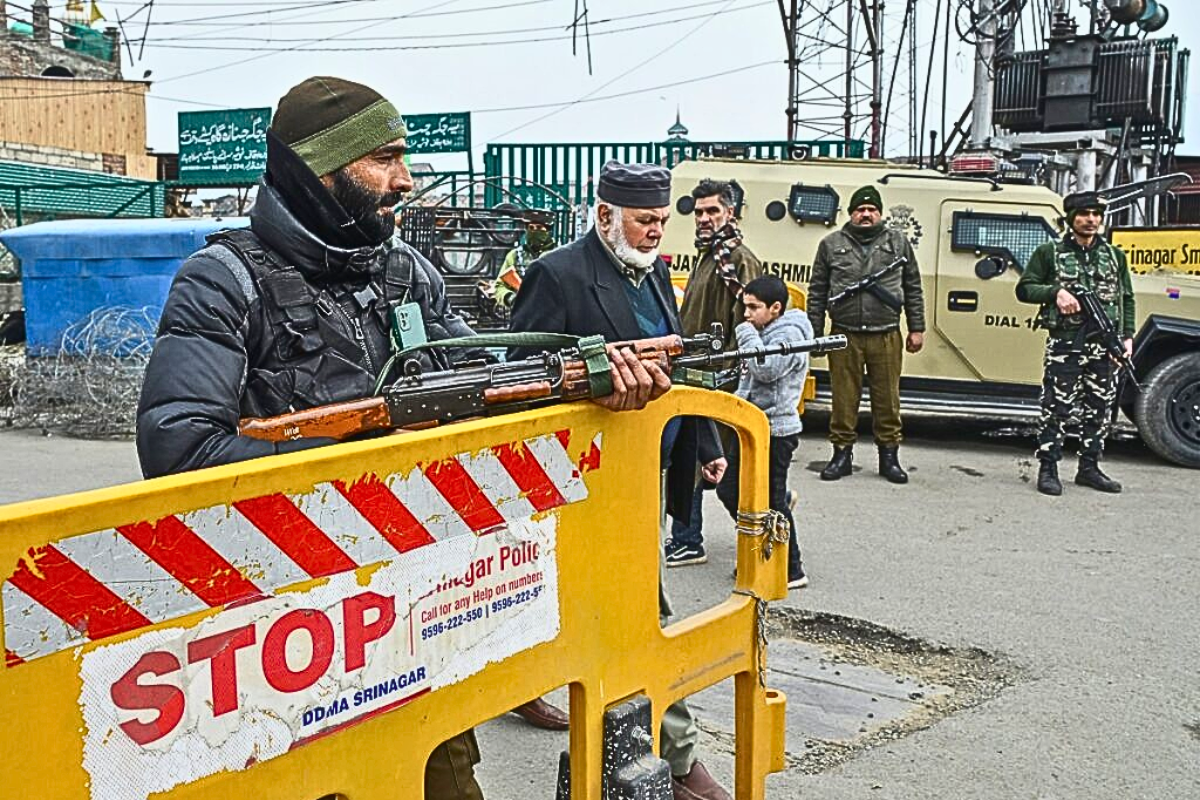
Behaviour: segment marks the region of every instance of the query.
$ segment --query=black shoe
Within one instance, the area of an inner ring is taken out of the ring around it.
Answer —
[[[665,546],[665,563],[668,568],[679,567],[689,565],[706,563],[707,559],[703,545],[697,544],[687,544],[670,540]]]
[[[1110,478],[1101,471],[1096,460],[1087,458],[1081,458],[1075,479],[1075,483],[1082,486],[1086,486],[1105,493],[1121,493],[1122,487],[1120,483]]]
[[[892,483],[899,484],[904,484],[908,482],[908,476],[898,462],[898,446],[885,446],[881,445],[878,449],[879,455],[879,474]]]
[[[809,584],[809,580],[802,566],[798,566],[795,570],[789,569],[787,588],[791,589],[806,588]]]
[[[835,447],[833,457],[819,475],[821,479],[827,481],[834,481],[851,474],[853,455],[851,446]]]
[[[1037,490],[1043,494],[1053,496],[1061,496],[1064,490],[1058,475],[1057,460],[1043,459],[1040,464],[1037,482]]]

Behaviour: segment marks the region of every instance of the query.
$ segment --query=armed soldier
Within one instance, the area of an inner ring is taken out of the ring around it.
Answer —
[[[742,287],[763,274],[761,263],[743,240],[736,226],[734,189],[729,182],[706,179],[699,182],[692,192],[697,247],[700,257],[690,274],[684,293],[680,314],[684,336],[692,336],[708,332],[713,321],[721,323],[726,335],[725,347],[735,344],[734,330],[743,322],[744,308],[741,298]],[[689,519],[675,519],[666,546],[666,566],[674,568],[707,561],[703,541],[702,491],[694,492]],[[735,437],[729,436],[723,440],[727,450]],[[712,488],[712,484],[704,482],[701,487]]]
[[[821,474],[822,480],[836,480],[851,474],[864,368],[869,382],[873,430],[879,456],[879,474],[892,483],[905,484],[909,478],[898,461],[898,447],[902,440],[899,387],[904,349],[913,354],[922,350],[925,324],[921,277],[913,248],[901,232],[888,228],[882,219],[883,205],[879,192],[871,185],[856,190],[849,203],[850,220],[842,229],[825,237],[818,246],[809,287],[808,313],[816,335],[822,335],[828,315],[832,333],[847,335],[849,346],[828,356],[833,401],[829,436],[835,452]],[[900,333],[900,310],[904,310],[909,333],[903,340]]]
[[[524,212],[525,230],[521,244],[510,251],[506,256],[492,289],[493,298],[499,307],[508,309],[512,306],[528,265],[553,249],[556,245],[551,229],[555,220],[552,212],[541,209],[529,209]]]
[[[1079,460],[1075,483],[1109,493],[1120,493],[1122,486],[1102,472],[1099,466],[1116,399],[1115,362],[1098,335],[1097,326],[1088,323],[1079,300],[1084,291],[1094,293],[1104,313],[1121,336],[1125,359],[1131,357],[1135,320],[1135,303],[1130,272],[1124,252],[1108,243],[1101,233],[1106,203],[1094,191],[1069,195],[1063,202],[1070,230],[1061,241],[1045,243],[1035,250],[1015,290],[1019,301],[1041,304],[1036,323],[1047,330],[1041,403],[1042,411],[1037,454],[1040,465],[1036,490],[1046,495],[1062,495],[1057,466],[1062,454],[1065,427],[1072,414],[1078,414],[1080,425]]]
[[[371,396],[392,346],[388,323],[393,309],[416,311],[431,341],[473,334],[449,306],[440,275],[414,249],[394,240],[394,206],[414,186],[405,162],[405,122],[392,104],[368,87],[335,78],[316,77],[295,86],[280,101],[267,134],[267,168],[246,230],[221,232],[184,263],[171,287],[146,375],[138,411],[137,444],[143,474],[152,477],[327,444],[333,440],[316,438],[275,443],[238,434],[239,417],[275,416],[285,411]],[[439,744],[426,764],[425,797],[435,800],[482,800],[473,769],[480,757],[472,730]],[[614,409],[641,407],[670,387],[669,380],[656,367],[643,365],[630,350],[617,354],[612,376],[616,392],[599,403]],[[427,357],[436,365],[445,358],[433,350]]]

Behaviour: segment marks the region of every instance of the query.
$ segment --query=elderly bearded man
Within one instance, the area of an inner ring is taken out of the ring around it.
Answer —
[[[612,161],[604,166],[598,184],[594,226],[583,238],[547,254],[530,265],[514,305],[511,330],[604,336],[610,342],[683,333],[667,268],[659,255],[659,246],[670,211],[670,172],[656,165],[624,164]],[[712,422],[689,418],[672,420],[664,431],[659,455],[667,475],[667,505],[673,515],[686,519],[695,489],[695,466],[699,462],[705,479],[718,484],[726,465]],[[661,740],[663,757],[671,766],[675,800],[728,800],[729,796],[693,755],[698,734],[686,702],[673,704],[664,714]],[[670,614],[669,602],[660,587],[660,612],[664,621]]]

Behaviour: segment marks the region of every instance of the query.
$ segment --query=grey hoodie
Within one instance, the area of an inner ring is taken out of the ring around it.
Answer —
[[[776,437],[798,434],[803,428],[797,409],[809,367],[808,354],[770,355],[761,363],[754,359],[743,362],[742,372],[736,394],[760,408],[768,416],[771,436]],[[795,309],[790,309],[760,332],[747,322],[740,323],[735,330],[738,348],[748,348],[785,342],[811,340],[813,336],[813,329],[807,314]]]

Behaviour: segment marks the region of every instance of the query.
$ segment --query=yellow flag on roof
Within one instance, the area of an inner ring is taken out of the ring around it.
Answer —
[[[99,20],[106,20],[106,18],[100,10],[95,0],[92,0],[90,7],[89,24],[93,24]]]

